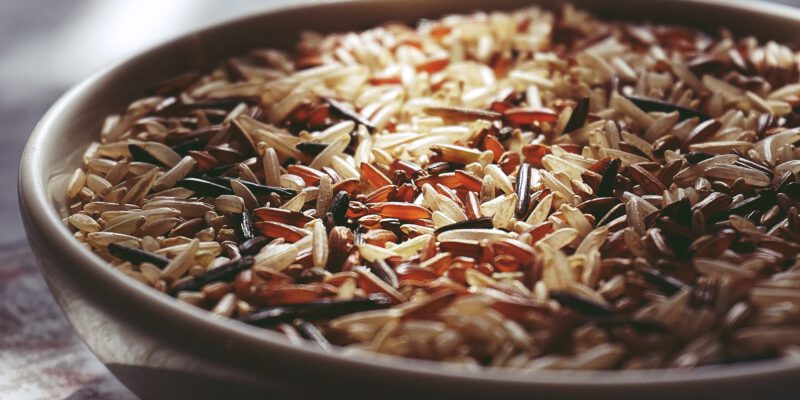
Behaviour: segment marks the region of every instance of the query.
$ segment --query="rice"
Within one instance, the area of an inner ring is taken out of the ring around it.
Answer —
[[[460,364],[464,367],[493,366],[520,370],[678,368],[795,355],[800,317],[800,153],[796,146],[800,138],[800,54],[781,44],[712,36],[681,27],[608,23],[568,6],[555,13],[538,9],[450,16],[411,27],[393,23],[358,33],[303,34],[294,52],[259,50],[228,60],[217,68],[162,84],[156,95],[137,100],[118,115],[109,116],[65,188],[71,214],[65,220],[77,239],[129,277],[212,313],[283,333],[293,343],[311,342],[325,352],[337,347]]]

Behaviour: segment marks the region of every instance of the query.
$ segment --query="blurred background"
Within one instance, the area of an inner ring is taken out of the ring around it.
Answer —
[[[106,65],[171,37],[236,16],[301,2],[297,0],[229,0],[223,1],[201,0],[63,0],[0,0],[0,136],[3,142],[0,148],[0,263],[0,399],[135,399],[132,395],[114,379],[77,338],[55,304],[31,260],[18,211],[16,186],[18,163],[26,140],[37,121],[57,98],[70,87]],[[799,8],[800,0],[772,0]]]

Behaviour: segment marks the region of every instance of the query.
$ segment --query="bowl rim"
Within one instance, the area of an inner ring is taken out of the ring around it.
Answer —
[[[483,384],[516,384],[528,386],[554,386],[563,385],[595,387],[624,386],[675,385],[758,378],[776,373],[800,372],[800,364],[783,359],[698,367],[690,370],[668,369],[609,371],[538,371],[534,374],[503,367],[486,367],[475,370],[464,368],[452,368],[452,364],[384,355],[366,356],[343,355],[339,348],[330,354],[310,346],[300,346],[291,343],[280,334],[231,319],[211,318],[208,311],[192,306],[137,282],[116,270],[107,267],[108,263],[75,241],[50,199],[43,168],[50,136],[65,135],[58,117],[67,112],[80,99],[94,96],[93,90],[114,71],[143,57],[196,35],[207,33],[250,20],[269,18],[272,14],[314,7],[341,6],[355,6],[368,0],[334,0],[274,7],[223,20],[159,42],[152,46],[129,55],[96,72],[67,91],[48,110],[34,128],[22,155],[18,179],[20,210],[26,220],[25,229],[47,239],[50,245],[69,258],[70,262],[112,287],[124,293],[130,302],[135,302],[181,319],[189,319],[192,323],[202,325],[215,334],[224,335],[265,354],[276,350],[327,363],[428,378],[441,378],[449,382],[469,380]],[[771,18],[780,17],[792,19],[800,26],[800,10],[784,5],[759,1],[713,0],[670,0],[675,3],[707,5],[760,14]]]

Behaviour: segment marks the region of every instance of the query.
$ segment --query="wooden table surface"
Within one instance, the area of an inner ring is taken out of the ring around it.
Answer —
[[[32,255],[26,242],[0,247],[0,260],[6,260],[0,271],[0,355],[0,399],[103,399],[124,400],[136,398],[111,375],[86,347],[73,331],[52,297],[32,260]]]
[[[35,123],[58,96],[88,74],[115,59],[170,36],[232,16],[287,3],[292,0],[266,0],[258,3],[245,0],[174,0],[165,3],[158,0],[131,0],[108,2],[100,0],[77,0],[67,1],[28,0],[24,1],[0,1],[0,94],[0,136],[3,140],[0,152],[0,206],[0,400],[31,399],[136,399],[134,395],[121,385],[81,342],[58,308],[33,262],[18,213],[15,187],[19,159],[25,142]],[[800,0],[776,0],[786,4],[800,6]]]

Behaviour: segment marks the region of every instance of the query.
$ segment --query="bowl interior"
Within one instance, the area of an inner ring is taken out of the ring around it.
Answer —
[[[286,9],[240,19],[176,39],[102,71],[69,92],[47,113],[32,135],[24,155],[20,176],[21,204],[29,222],[28,229],[37,231],[71,258],[71,262],[84,272],[102,278],[112,290],[119,290],[131,299],[204,329],[234,340],[243,352],[281,352],[302,356],[332,368],[346,361],[350,368],[362,371],[388,371],[416,377],[423,381],[438,377],[466,381],[527,384],[561,384],[605,386],[721,380],[761,376],[798,367],[780,360],[723,367],[709,367],[690,372],[680,371],[605,372],[593,373],[571,372],[544,372],[535,376],[520,376],[501,370],[474,372],[452,369],[437,363],[417,362],[393,358],[355,358],[321,354],[312,349],[293,347],[274,334],[234,322],[209,319],[205,313],[134,283],[116,272],[103,267],[104,262],[74,241],[60,219],[66,215],[63,196],[66,180],[79,163],[87,144],[96,138],[105,115],[120,112],[133,100],[146,94],[148,89],[160,81],[189,70],[209,68],[226,57],[257,47],[285,47],[293,42],[302,29],[311,29],[324,32],[358,30],[389,21],[413,22],[421,18],[434,18],[450,13],[480,10],[505,10],[539,4],[552,9],[562,2],[516,0],[463,2],[459,0],[421,1],[382,0],[371,1],[333,2],[310,7]],[[609,0],[601,2],[578,0],[571,2],[577,7],[589,10],[605,18],[688,25],[714,32],[718,26],[725,26],[738,35],[751,35],[786,42],[795,41],[800,27],[800,12],[789,8],[758,3],[738,2],[653,0],[646,2],[631,0]]]

